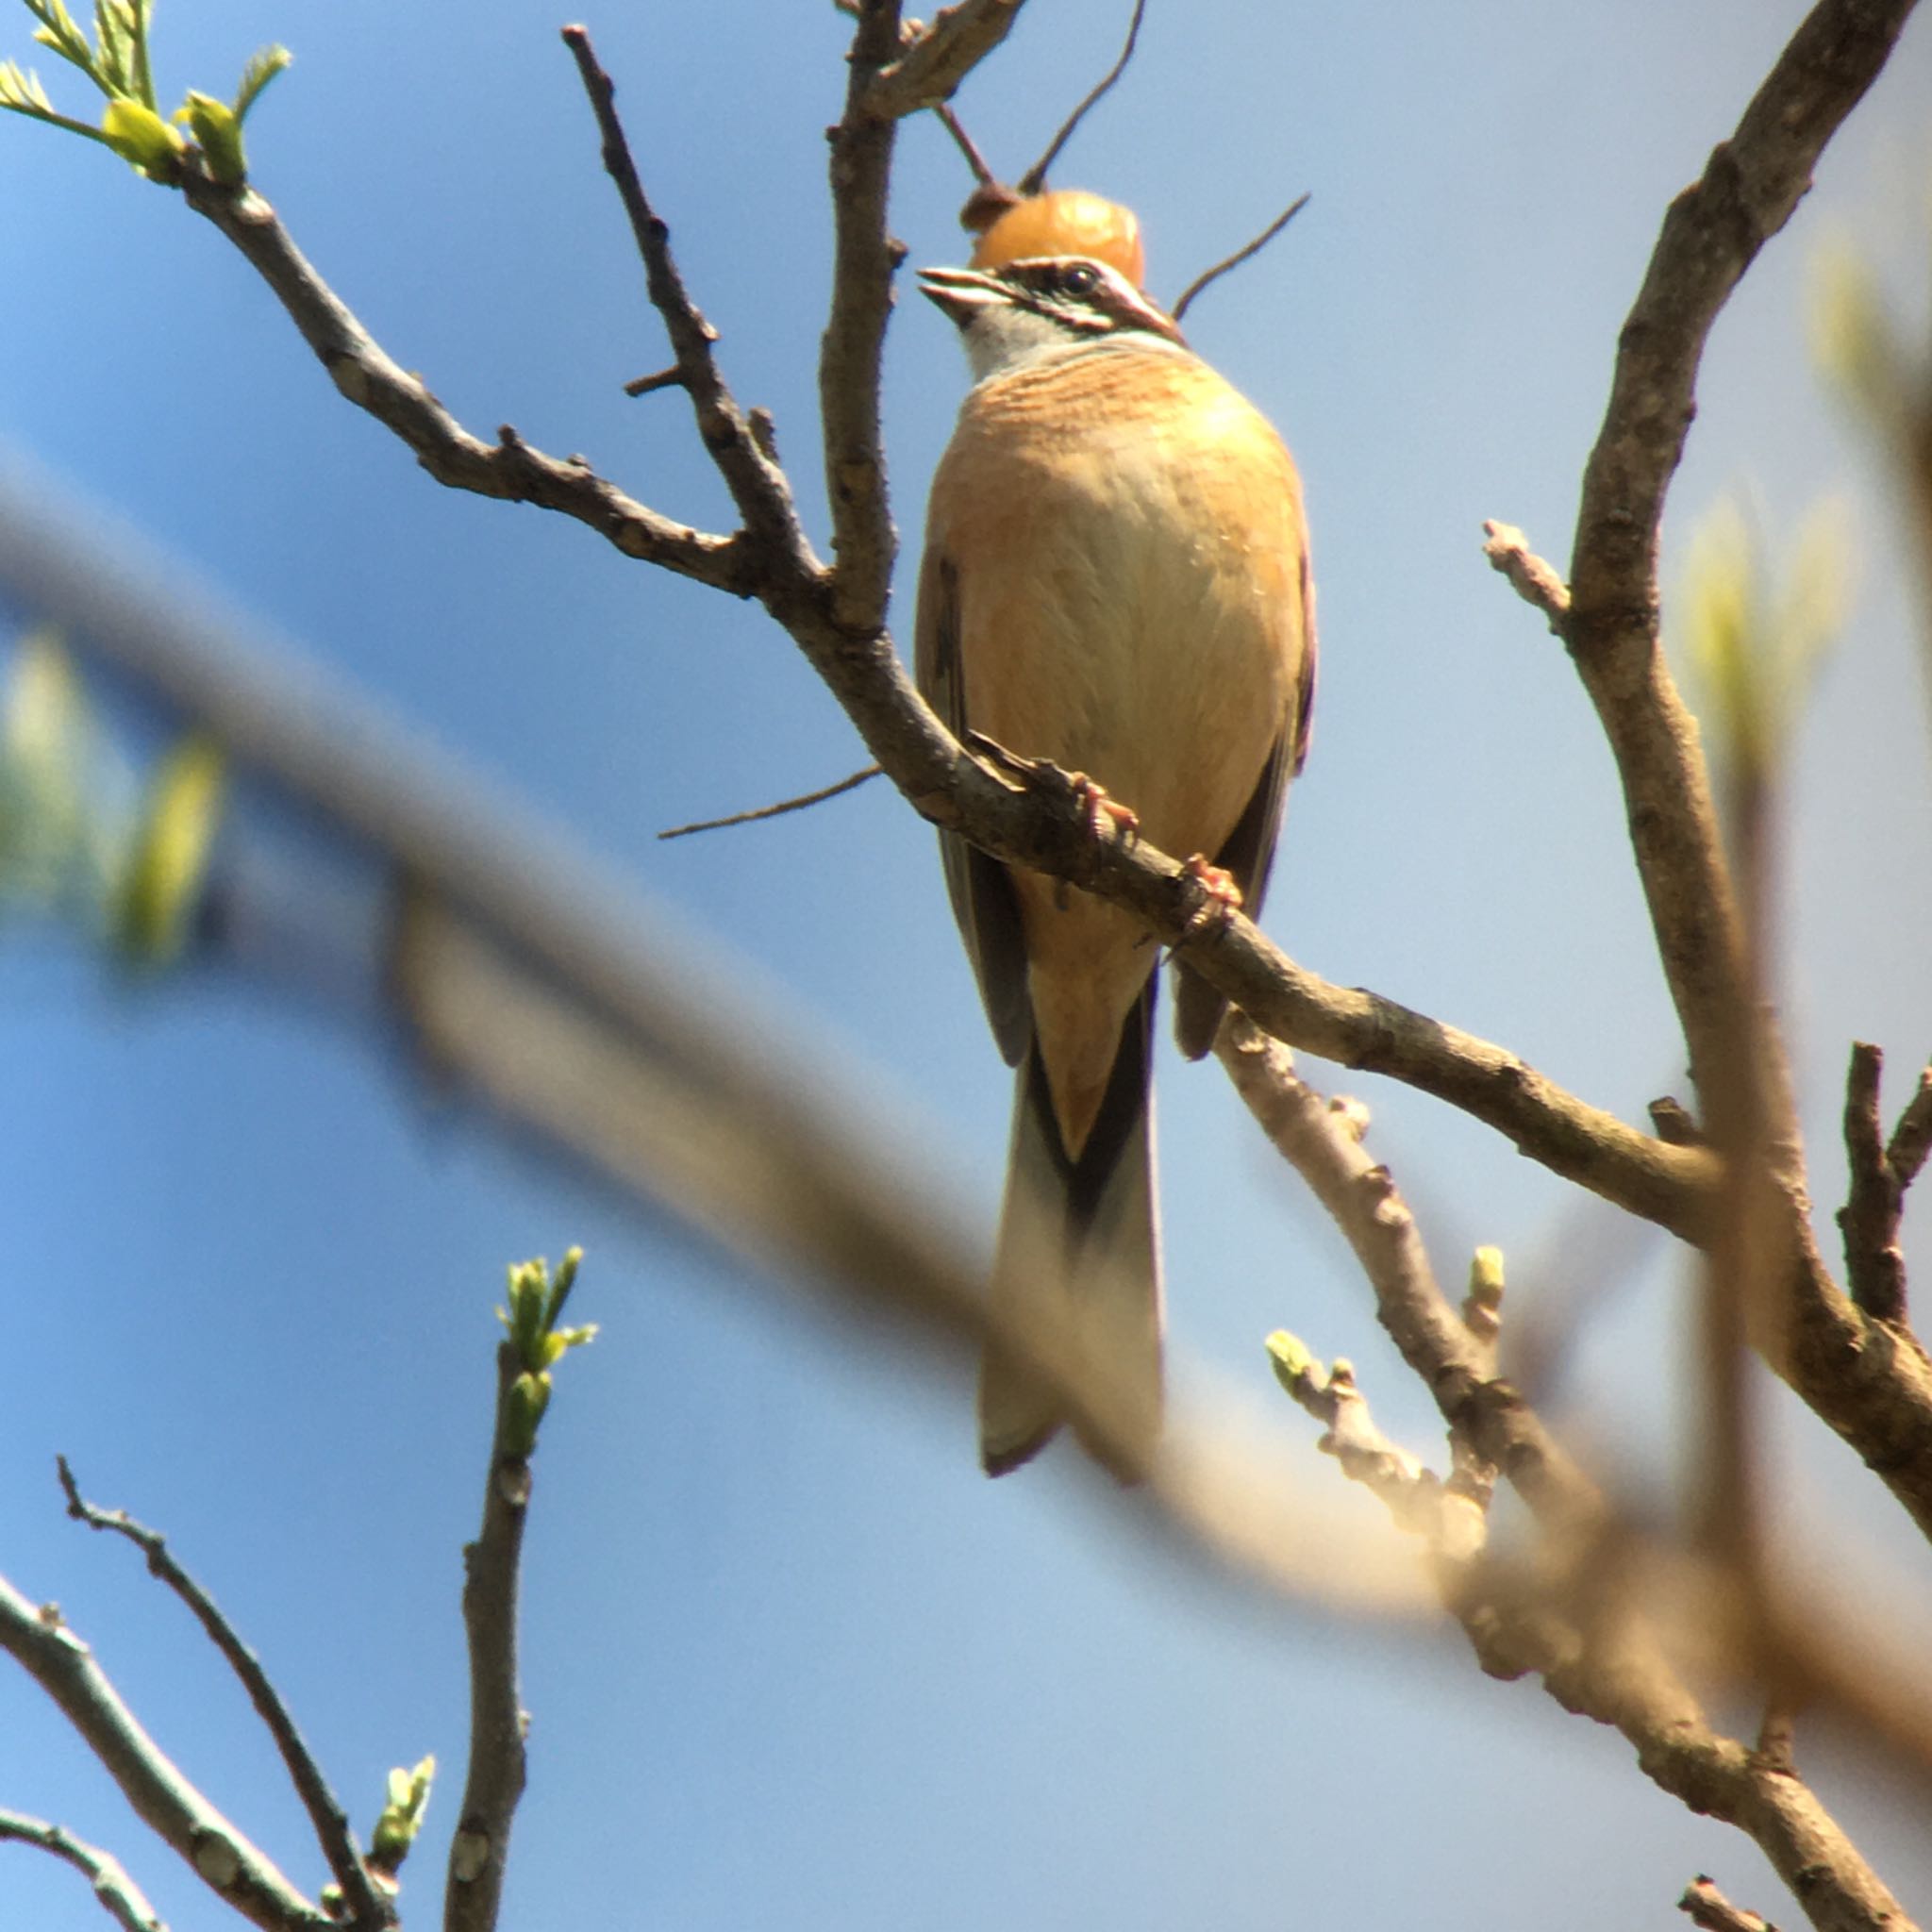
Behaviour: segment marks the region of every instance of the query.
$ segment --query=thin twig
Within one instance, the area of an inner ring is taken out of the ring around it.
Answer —
[[[395,1924],[394,1907],[371,1878],[346,1814],[290,1712],[259,1661],[207,1591],[171,1555],[163,1536],[118,1509],[105,1509],[86,1502],[65,1456],[57,1457],[57,1473],[69,1515],[95,1531],[120,1535],[143,1552],[149,1571],[187,1607],[235,1674],[274,1741],[311,1824],[334,1879],[350,1908],[353,1924],[374,1928]]]
[[[812,792],[722,818],[689,824],[660,831],[657,836],[661,841],[714,829],[726,828],[767,820],[812,807],[841,795],[881,774],[879,767],[874,763],[845,778]]]
[[[1294,201],[1259,234],[1243,246],[1204,271],[1182,291],[1172,311],[1174,320],[1179,323],[1194,299],[1216,280],[1253,258],[1277,237],[1311,199],[1306,192]]]
[[[1924,1166],[1932,1148],[1932,1065],[1921,1072],[1919,1084],[1912,1098],[1903,1111],[1887,1146],[1886,1158],[1902,1191],[1910,1187]]]
[[[1122,48],[1111,68],[1069,114],[1039,159],[1024,172],[1018,184],[1018,193],[1024,198],[1037,195],[1045,187],[1047,173],[1087,114],[1118,82],[1133,58],[1145,11],[1146,0],[1134,0],[1129,26]]]
[[[512,1390],[523,1369],[514,1347],[508,1340],[498,1345],[495,1414],[479,1535],[464,1551],[465,1581],[461,1599],[470,1664],[471,1740],[461,1815],[451,1843],[444,1932],[493,1932],[499,1910],[513,1818],[526,1781],[525,1721],[518,1684],[517,1647],[520,1557],[534,1478],[529,1460],[507,1448]]]
[[[1000,184],[993,171],[950,105],[941,102],[933,111],[959,148],[980,190],[996,192],[1009,201],[1019,199],[1017,192]]]
[[[194,1787],[141,1725],[81,1641],[52,1608],[39,1609],[0,1577],[0,1646],[42,1685],[144,1822],[230,1907],[264,1932],[341,1932],[341,1926],[298,1890],[268,1857]]]
[[[731,494],[747,534],[765,548],[789,557],[796,567],[808,573],[814,567],[783,471],[764,454],[745,412],[741,409],[719,371],[713,349],[717,335],[691,300],[670,250],[668,226],[649,203],[615,107],[615,83],[598,62],[586,28],[571,25],[560,33],[575,60],[599,128],[604,164],[618,191],[645,270],[649,299],[666,325],[682,386],[689,393],[702,441]]]
[[[686,376],[683,369],[675,364],[656,373],[626,381],[623,386],[624,392],[627,397],[636,398],[672,387],[686,386]]]
[[[1484,1512],[1491,1493],[1487,1485],[1477,1492],[1449,1484],[1389,1439],[1374,1422],[1350,1363],[1339,1358],[1325,1371],[1293,1338],[1280,1332],[1269,1339],[1275,1376],[1292,1399],[1324,1427],[1316,1447],[1336,1459],[1346,1476],[1375,1493],[1399,1527],[1424,1538],[1435,1555],[1450,1562],[1466,1563],[1481,1551],[1488,1534]]]
[[[66,1860],[88,1878],[98,1903],[128,1932],[167,1932],[166,1926],[138,1885],[112,1855],[73,1835],[59,1824],[0,1809],[0,1839],[34,1845]]]

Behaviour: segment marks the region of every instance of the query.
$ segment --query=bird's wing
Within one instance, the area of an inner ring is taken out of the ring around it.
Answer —
[[[1264,901],[1291,778],[1300,774],[1307,754],[1317,675],[1317,653],[1312,584],[1305,527],[1301,537],[1294,618],[1300,641],[1293,708],[1284,721],[1247,807],[1213,861],[1231,874],[1243,894],[1243,911],[1257,919]],[[1184,1055],[1192,1060],[1202,1058],[1210,1050],[1226,1005],[1225,997],[1182,963],[1175,971],[1175,1037]]]
[[[939,834],[945,874],[956,919],[974,966],[992,1033],[1007,1063],[1019,1065],[1033,1035],[1024,938],[1018,904],[1006,868],[953,833]],[[960,636],[957,572],[940,543],[929,541],[922,565],[915,625],[914,670],[919,689],[949,729],[960,737],[969,728],[959,657]]]

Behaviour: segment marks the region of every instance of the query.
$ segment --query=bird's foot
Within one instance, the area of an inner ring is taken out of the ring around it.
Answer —
[[[1211,923],[1240,910],[1243,904],[1243,893],[1229,871],[1209,862],[1203,855],[1195,854],[1183,862],[1182,871],[1201,891],[1201,898],[1190,914],[1181,940],[1183,943],[1204,932]]]
[[[1130,843],[1138,834],[1141,820],[1131,807],[1110,797],[1103,787],[1083,773],[1068,774],[1069,782],[1084,811],[1089,830],[1097,839],[1112,837]]]

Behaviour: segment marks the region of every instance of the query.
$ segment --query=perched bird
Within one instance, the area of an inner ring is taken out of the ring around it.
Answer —
[[[1187,347],[1176,325],[1118,270],[1093,258],[1063,255],[1009,261],[992,270],[924,270],[922,289],[958,325],[975,379],[932,485],[918,601],[915,658],[919,687],[948,724],[1084,775],[1100,799],[1157,848],[1224,868],[1252,913],[1259,908],[1288,782],[1306,756],[1316,659],[1306,527],[1298,474],[1269,422]],[[1007,1191],[991,1290],[994,1305],[1062,1291],[1077,1341],[1155,1429],[1159,1415],[1161,1312],[1150,1090],[1157,945],[1132,916],[1070,886],[991,859],[954,835],[941,836],[950,895],[999,1048],[1019,1073]],[[1028,1460],[1065,1420],[1048,1391],[996,1347],[983,1360],[978,1404],[983,1464],[994,1475]],[[1209,1050],[1225,1002],[1183,965],[1176,977],[1177,1038],[1190,1058]]]

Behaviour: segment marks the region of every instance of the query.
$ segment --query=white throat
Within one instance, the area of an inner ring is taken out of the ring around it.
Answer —
[[[1149,332],[1076,334],[1034,310],[1001,302],[983,307],[960,331],[974,383],[1075,356],[1134,350],[1164,351],[1186,355],[1188,350]]]

